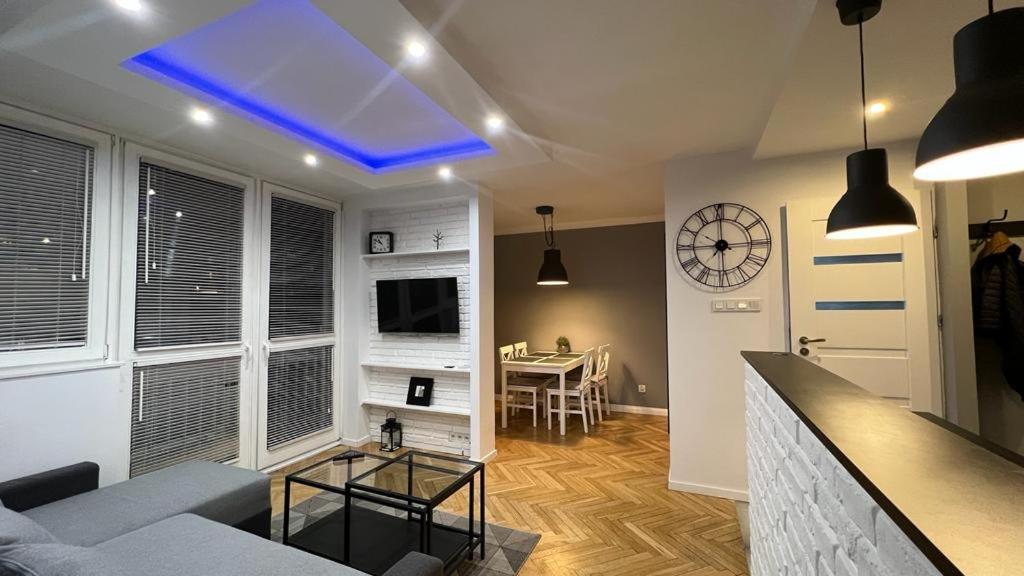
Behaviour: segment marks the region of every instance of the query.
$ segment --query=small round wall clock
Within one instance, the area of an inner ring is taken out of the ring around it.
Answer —
[[[676,247],[677,257],[682,270],[693,280],[703,286],[717,290],[726,290],[741,287],[751,280],[765,267],[771,252],[771,235],[768,226],[758,213],[747,207],[732,203],[718,203],[705,207],[691,215],[683,224],[677,236]]]

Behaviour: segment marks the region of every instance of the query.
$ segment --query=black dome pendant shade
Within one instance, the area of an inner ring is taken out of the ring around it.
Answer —
[[[921,138],[917,151],[915,178],[930,181],[949,181],[982,178],[1024,171],[1024,7],[1012,8],[994,12],[990,1],[988,15],[965,26],[954,36],[954,58],[956,90],[931,121]]]
[[[889,184],[887,153],[885,149],[873,148],[855,152],[847,157],[847,181],[848,189],[831,211],[827,224],[826,237],[830,239],[851,239],[888,236],[912,232],[918,229],[915,213],[911,204]]]
[[[569,283],[567,272],[561,261],[560,250],[548,248],[544,252],[544,260],[539,272],[537,283],[539,285],[565,285]]]
[[[881,7],[881,0],[837,0],[841,23],[848,25],[857,25],[860,39],[860,64],[864,149],[849,155],[846,161],[848,189],[832,209],[827,222],[826,239],[853,239],[889,236],[908,233],[919,229],[913,207],[902,195],[889,184],[887,153],[885,149],[877,148],[868,149],[863,40],[863,22],[877,14]]]
[[[544,260],[538,274],[537,284],[542,286],[561,285],[569,284],[567,271],[561,261],[561,252],[555,247],[553,218],[554,208],[550,206],[538,206],[535,211],[541,216],[544,229],[546,248],[544,252]]]

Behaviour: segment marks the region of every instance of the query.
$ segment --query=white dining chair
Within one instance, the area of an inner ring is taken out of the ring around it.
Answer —
[[[516,373],[510,372],[507,376],[506,386],[507,392],[512,394],[512,403],[507,406],[512,408],[512,414],[517,414],[520,408],[532,410],[533,415],[533,426],[537,427],[537,415],[538,407],[545,405],[543,391],[554,379],[549,376],[542,378],[520,376]],[[512,360],[516,358],[514,345],[507,345],[499,348],[499,356],[503,362]],[[529,403],[526,402],[529,397]]]
[[[591,377],[591,384],[598,414],[598,419],[603,422],[601,401],[602,403],[602,392],[603,390],[605,409],[609,417],[611,415],[610,404],[610,399],[608,395],[608,373],[610,362],[610,343],[599,346],[595,358],[595,368],[594,373]]]
[[[558,400],[558,410],[555,409],[555,399],[559,397],[559,387],[557,382],[548,385],[547,392],[547,419],[548,429],[551,429],[553,412],[563,411],[567,414],[580,414],[583,421],[584,432],[589,434],[587,411],[590,411],[590,421],[593,422],[593,406],[591,402],[591,378],[593,371],[593,348],[585,350],[581,374],[579,382],[566,382],[565,397]],[[578,410],[572,409],[569,404],[569,400],[576,400],[580,406]]]
[[[524,342],[519,342],[514,344],[514,354],[516,358],[518,358],[527,355],[527,342],[523,341]]]

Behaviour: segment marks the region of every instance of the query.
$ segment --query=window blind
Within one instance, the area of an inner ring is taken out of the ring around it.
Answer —
[[[239,392],[240,366],[238,357],[141,367],[136,366],[133,373],[130,475],[135,476],[188,460],[197,459],[225,462],[239,457]]]
[[[1,351],[81,346],[85,345],[88,330],[90,241],[94,149],[86,146],[0,124],[0,347]]]
[[[179,345],[235,342],[241,339],[241,318],[245,192],[243,188],[181,172],[142,161],[140,165],[139,182],[135,339],[136,349]]]
[[[333,333],[333,255],[334,211],[275,196],[272,200],[271,213],[270,297],[269,332],[271,338]]]
[[[294,440],[332,427],[333,383],[333,346],[319,347],[273,352],[269,355],[268,374],[267,444],[268,450]]]

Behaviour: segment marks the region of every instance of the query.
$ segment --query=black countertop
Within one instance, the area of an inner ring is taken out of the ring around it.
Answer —
[[[1024,467],[996,454],[976,442],[872,394],[826,370],[789,353],[742,352],[742,356],[762,376],[841,463],[943,574],[974,576],[1024,574]]]

